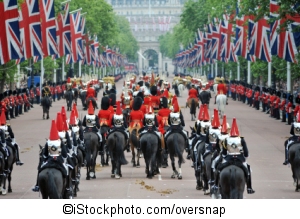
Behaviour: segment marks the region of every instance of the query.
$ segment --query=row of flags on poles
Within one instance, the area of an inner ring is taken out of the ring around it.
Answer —
[[[132,29],[135,31],[141,30],[142,32],[143,30],[150,31],[160,31],[165,32],[170,31],[171,26],[171,22],[172,16],[159,16],[157,17],[127,17],[128,20]]]
[[[50,56],[54,59],[61,57],[66,56],[66,64],[75,63],[79,62],[86,65],[92,65],[96,67],[102,67],[106,66],[113,67],[119,67],[124,65],[124,58],[120,53],[120,51],[116,48],[105,47],[101,46],[96,35],[91,36],[85,27],[85,17],[78,9],[71,13],[69,9],[70,1],[67,1],[62,4],[62,9],[58,14],[57,18],[55,17],[54,0],[25,0],[21,5],[19,10],[17,0],[3,0],[0,4],[0,13],[1,17],[0,22],[0,66],[14,59],[18,63],[31,58],[36,62],[46,57]],[[99,50],[100,45],[103,51],[101,54]]]
[[[300,45],[300,31],[296,28],[300,28],[300,15],[297,14],[292,16],[288,15],[286,18],[292,21],[284,31],[281,26],[287,19],[278,19],[280,10],[279,0],[270,0],[270,12],[269,16],[256,20],[254,15],[244,16],[238,17],[239,10],[238,6],[234,14],[224,14],[222,19],[215,18],[210,24],[206,25],[205,31],[197,31],[194,43],[190,43],[187,48],[178,52],[173,60],[173,64],[179,67],[200,67],[209,64],[213,64],[217,60],[227,63],[229,61],[237,62],[237,56],[241,56],[249,61],[254,62],[258,59],[268,62],[272,62],[271,57],[276,56],[289,62],[297,63],[296,55],[299,53],[297,49]],[[272,18],[276,19],[270,25],[268,21]]]

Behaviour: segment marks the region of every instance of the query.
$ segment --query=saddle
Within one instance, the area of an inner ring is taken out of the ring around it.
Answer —
[[[196,106],[200,105],[199,104],[199,102],[198,98],[194,98],[190,98],[187,102],[188,107],[190,108],[192,103],[192,100],[194,99]]]
[[[161,146],[162,149],[165,148],[164,142],[164,138],[162,134],[160,139],[159,136],[156,134],[154,129],[152,129],[154,128],[150,126],[146,128],[142,131],[146,131],[145,132],[141,132],[139,135],[139,140],[144,134],[149,133],[151,133],[155,135],[156,136],[158,140],[159,146]]]
[[[170,128],[170,130],[167,130],[171,132],[167,135],[167,138],[165,135],[165,140],[166,142],[168,138],[171,134],[176,133],[177,133],[183,136],[184,139],[186,139],[186,137],[184,133],[183,132],[182,128],[178,125],[171,125]]]
[[[248,178],[248,170],[239,159],[231,159],[226,162],[224,163],[219,163],[217,167],[219,173],[226,167],[231,166],[229,165],[234,165],[242,169],[244,172],[246,179]]]
[[[47,168],[54,168],[60,171],[61,171],[61,172],[63,176],[63,178],[66,178],[67,176],[67,171],[62,162],[53,157],[49,157],[45,163],[41,165],[40,169],[38,170],[38,174],[39,173],[43,170]]]

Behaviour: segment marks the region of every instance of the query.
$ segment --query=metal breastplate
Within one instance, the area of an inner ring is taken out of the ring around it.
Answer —
[[[123,115],[114,115],[114,126],[117,127],[122,127],[123,125]]]
[[[96,116],[94,115],[86,115],[86,125],[87,127],[91,127],[95,126],[96,122],[96,120],[95,122]]]
[[[228,155],[240,155],[242,152],[243,148],[241,144],[241,138],[239,137],[228,137],[227,140],[227,146],[226,144]]]
[[[220,131],[221,130],[217,129],[210,128],[209,131],[209,139],[210,143],[215,144],[216,144],[218,136],[220,135]]]
[[[49,140],[48,143],[48,151],[50,156],[59,156],[61,153],[61,141],[59,140],[53,141]]]
[[[73,125],[72,130],[75,134],[76,140],[80,139],[79,138],[79,126],[74,126]]]
[[[219,140],[219,144],[221,151],[222,149],[222,145],[224,145],[225,141],[225,139],[229,137],[229,135],[227,134],[225,135],[221,134],[218,136]]]
[[[123,101],[125,105],[130,105],[130,97],[124,97],[124,101]]]
[[[201,132],[202,134],[206,134],[206,133],[208,129],[211,125],[212,124],[208,121],[206,122],[202,121],[200,122],[201,128]]]
[[[172,125],[180,125],[181,124],[180,115],[179,113],[170,113],[171,126]]]
[[[294,135],[296,136],[300,136],[300,123],[294,122]]]
[[[146,114],[145,117],[145,122],[147,126],[154,126],[155,125],[154,118],[155,117],[154,114]]]

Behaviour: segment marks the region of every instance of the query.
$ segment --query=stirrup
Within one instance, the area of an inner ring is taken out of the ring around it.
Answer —
[[[22,166],[24,163],[20,161],[18,161],[17,160],[16,165]]]
[[[247,193],[250,194],[254,194],[256,192],[251,188],[247,188]]]
[[[39,186],[34,186],[32,189],[33,192],[39,192]]]
[[[288,165],[289,164],[288,160],[284,160],[286,161],[282,164],[284,165]]]

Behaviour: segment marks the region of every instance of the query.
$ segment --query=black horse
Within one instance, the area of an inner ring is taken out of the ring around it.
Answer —
[[[114,132],[108,136],[107,140],[107,144],[111,159],[112,166],[111,177],[113,178],[120,179],[120,177],[122,177],[121,169],[121,165],[125,165],[128,163],[126,159],[124,154],[124,150],[126,146],[126,142],[123,133],[119,132],[120,131],[116,131]]]
[[[74,99],[74,95],[72,90],[70,89],[66,91],[65,92],[64,97],[65,97],[67,104],[67,111],[71,111],[72,109],[72,104]]]
[[[5,162],[4,157],[4,153],[3,155],[2,151],[0,151],[0,194],[5,195],[6,195],[6,190],[3,189],[3,187],[5,183],[6,179],[6,175],[4,171]]]
[[[167,139],[166,143],[169,150],[169,151],[171,162],[173,173],[171,176],[171,178],[175,178],[177,176],[178,179],[182,179],[181,166],[182,163],[184,163],[183,154],[184,150],[186,147],[186,143],[184,138],[181,134],[175,133],[171,133],[167,138]],[[177,171],[175,164],[175,156],[178,157],[178,164],[179,170]]]
[[[16,151],[14,147],[15,146],[12,146],[10,142],[7,142],[7,147],[9,155],[7,159],[8,165],[8,173],[6,173],[6,178],[8,181],[8,190],[7,192],[10,193],[12,192],[11,183],[11,179],[12,179],[11,175],[13,170],[13,166],[16,161]],[[6,180],[5,179],[4,184],[2,187],[2,193],[6,193]]]
[[[209,105],[211,97],[211,92],[206,90],[202,90],[199,94],[199,98],[202,104],[207,104],[207,106]]]
[[[174,83],[173,88],[175,92],[175,94],[178,98],[180,96],[179,89],[178,90],[178,86],[179,85],[175,84]]]
[[[295,191],[298,192],[300,188],[299,182],[300,178],[300,143],[296,143],[292,145],[291,146],[289,149],[289,163],[291,164],[292,174],[294,175],[292,175],[294,182],[295,188],[296,186]]]
[[[141,153],[140,147],[140,143],[138,135],[138,130],[134,128],[130,134],[130,146],[132,153],[132,158],[131,162],[133,165],[133,167],[137,167],[138,168],[140,167],[140,163],[139,161]],[[135,151],[136,149],[136,153]]]
[[[51,102],[50,97],[46,96],[41,99],[41,104],[43,108],[43,119],[45,119],[45,115],[46,115],[46,119],[49,119],[49,111],[51,104]]]
[[[95,179],[96,178],[95,171],[96,161],[98,152],[99,144],[98,137],[96,133],[92,132],[88,132],[84,133],[84,139],[86,151],[86,162],[87,174],[86,179],[89,180],[91,178]]]
[[[103,151],[100,156],[100,162],[102,166],[108,166],[109,164],[109,152],[107,148],[106,139],[107,139],[108,131],[110,130],[109,126],[105,125],[102,125],[100,129],[100,131],[102,138],[101,147]]]
[[[77,100],[79,96],[79,92],[78,88],[74,88],[72,89],[74,97],[73,95],[74,102],[76,103],[77,106]]]
[[[243,199],[243,194],[245,189],[246,179],[243,169],[235,165],[230,165],[221,170],[220,175],[220,179],[219,184],[220,188],[220,192],[222,199]]]
[[[82,102],[83,110],[87,110],[86,100],[86,96],[87,92],[86,90],[80,90],[80,94],[79,92],[80,95],[79,96]]]
[[[42,196],[43,199],[62,199],[64,196],[65,186],[65,181],[63,177],[63,175],[61,171],[55,168],[44,168],[39,174],[38,178],[38,182]]]
[[[159,170],[161,161],[160,160],[161,157],[159,152],[158,147],[159,140],[155,133],[148,131],[148,132],[142,135],[140,139],[141,150],[142,150],[144,157],[146,165],[146,170],[147,178],[152,179],[152,178],[155,174],[160,172]]]

